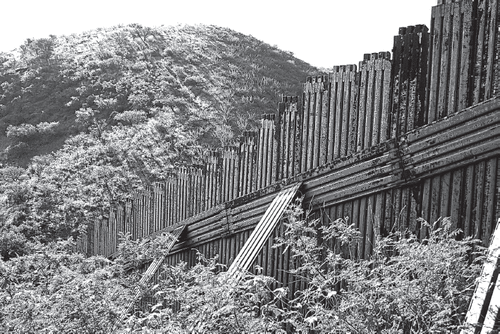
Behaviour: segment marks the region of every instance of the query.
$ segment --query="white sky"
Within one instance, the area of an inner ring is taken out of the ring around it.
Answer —
[[[420,24],[430,25],[431,9],[438,0],[265,0],[241,1],[217,0],[213,1],[193,0],[142,0],[138,1],[120,0],[85,0],[81,1],[67,0],[2,0],[2,18],[0,22],[0,51],[9,51],[19,46],[28,38],[37,38],[81,32],[101,27],[108,27],[120,24],[137,23],[147,26],[174,25],[179,23],[194,24],[199,23],[212,24],[230,28],[239,32],[253,36],[271,45],[276,45],[283,50],[293,52],[295,56],[315,66],[328,68],[337,65],[358,63],[366,53],[392,50],[393,36],[398,33],[399,27]]]

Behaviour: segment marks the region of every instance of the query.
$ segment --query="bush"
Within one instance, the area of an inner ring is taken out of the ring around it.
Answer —
[[[32,137],[36,134],[37,134],[37,130],[35,126],[31,124],[22,124],[18,126],[9,125],[7,128],[6,132],[6,136],[9,138],[16,138],[21,140],[26,139]]]
[[[128,319],[127,330],[149,333],[155,330],[176,333],[313,333],[417,333],[458,332],[463,322],[474,287],[475,279],[480,271],[481,251],[477,240],[468,239],[457,240],[458,231],[450,231],[450,219],[443,219],[428,227],[430,236],[422,241],[404,231],[378,239],[371,259],[359,259],[354,256],[361,234],[347,219],[338,219],[326,226],[322,226],[319,220],[304,219],[299,205],[290,210],[285,236],[278,239],[277,246],[288,247],[298,266],[292,273],[308,284],[306,289],[296,292],[292,300],[287,300],[288,292],[286,288],[270,289],[276,283],[273,278],[250,274],[236,286],[226,279],[215,259],[206,260],[199,254],[200,262],[189,270],[185,264],[164,268],[163,277],[153,291],[156,303],[151,313],[147,311]]]
[[[130,317],[121,329],[126,332],[132,332],[153,333],[156,329],[164,333],[218,333],[223,334],[238,333],[282,333],[280,321],[275,321],[282,312],[277,306],[279,295],[271,290],[270,286],[275,282],[272,278],[260,275],[249,275],[246,280],[237,285],[228,280],[225,273],[219,273],[222,265],[218,265],[216,259],[206,259],[198,252],[198,262],[193,268],[187,268],[186,263],[181,263],[176,266],[164,268],[161,280],[150,292],[154,293],[156,303],[153,307],[151,312],[146,311]]]
[[[299,220],[301,210],[297,208],[288,226],[288,231],[279,244],[290,248],[295,259],[301,263],[295,273],[308,283],[308,288],[297,293],[286,316],[297,330],[313,330],[317,333],[418,333],[457,332],[463,323],[470,299],[473,293],[475,281],[480,272],[479,240],[466,239],[457,240],[458,231],[450,231],[450,219],[441,219],[429,227],[429,238],[420,240],[406,232],[399,232],[377,240],[371,259],[357,259],[347,255],[356,248],[359,233],[347,219],[338,219],[328,226],[321,226],[319,220]],[[325,244],[337,242],[336,250],[330,249]],[[318,233],[322,236],[323,243],[318,243]]]
[[[56,132],[56,128],[59,126],[59,122],[42,122],[36,125],[28,124],[23,124],[16,126],[10,125],[7,127],[6,134],[7,138],[15,139],[19,141],[27,141],[34,140],[44,135],[52,135]]]
[[[138,287],[139,271],[130,269],[139,268],[152,258],[164,255],[168,236],[149,241],[141,240],[135,241],[124,235],[117,260],[112,261],[99,257],[86,258],[72,252],[74,244],[60,241],[44,245],[33,243],[28,254],[0,262],[0,323],[7,333],[88,333],[111,332],[115,326],[119,333],[287,333],[425,333],[458,332],[464,320],[476,278],[480,271],[478,241],[470,239],[457,240],[457,232],[451,231],[449,219],[443,219],[428,227],[430,236],[423,241],[404,232],[377,239],[371,259],[357,259],[354,252],[361,233],[346,219],[338,219],[323,227],[318,220],[304,219],[302,210],[297,206],[290,211],[286,232],[276,245],[289,248],[297,266],[293,273],[307,284],[305,289],[295,293],[292,299],[287,299],[289,292],[271,277],[250,274],[238,284],[228,279],[217,259],[207,259],[198,253],[198,263],[189,269],[186,263],[163,267],[158,282]],[[123,323],[115,322],[133,299],[137,287],[142,293],[142,308],[126,318]]]
[[[128,299],[130,295],[122,285],[125,279],[118,277],[116,267],[108,260],[100,257],[84,258],[81,254],[73,253],[74,243],[60,241],[49,245],[34,244],[32,253],[5,261],[0,260],[0,311],[0,324],[4,333],[104,333],[109,332],[122,303]]]

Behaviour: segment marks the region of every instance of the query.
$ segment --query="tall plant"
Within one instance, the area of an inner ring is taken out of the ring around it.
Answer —
[[[385,237],[378,237],[371,257],[367,259],[356,258],[355,253],[361,235],[348,218],[339,218],[326,225],[322,225],[320,219],[308,219],[297,205],[292,211],[285,235],[279,241],[279,245],[289,247],[298,266],[293,272],[307,282],[307,288],[296,293],[286,317],[296,330],[305,331],[313,330],[317,333],[436,333],[457,331],[463,322],[474,287],[475,279],[480,271],[481,249],[479,240],[457,238],[459,231],[452,231],[449,218],[441,219],[431,225],[424,223],[429,230],[429,237],[421,241],[407,231],[397,232]]]

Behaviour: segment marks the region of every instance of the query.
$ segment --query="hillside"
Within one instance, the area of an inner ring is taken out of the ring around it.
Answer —
[[[317,72],[315,68],[285,52],[253,38],[228,29],[212,26],[185,26],[150,28],[137,25],[130,25],[96,30],[69,36],[52,36],[44,39],[28,40],[13,54],[0,53],[0,149],[4,163],[26,166],[31,157],[60,149],[67,138],[89,129],[89,120],[98,125],[101,130],[118,124],[129,125],[143,122],[167,115],[183,133],[199,144],[216,146],[232,144],[241,131],[253,128],[261,114],[273,112],[281,94],[290,95],[298,93],[305,76]],[[79,114],[81,122],[75,122]]]
[[[0,252],[4,258],[25,253],[28,240],[48,241],[77,234],[108,214],[109,208],[130,197],[133,191],[167,178],[177,166],[198,162],[208,146],[230,145],[236,143],[241,132],[256,126],[261,114],[274,112],[281,94],[297,94],[306,75],[318,70],[288,54],[253,38],[227,29],[210,26],[184,26],[153,29],[135,25],[96,30],[81,34],[26,41],[15,54],[0,54],[0,225]]]

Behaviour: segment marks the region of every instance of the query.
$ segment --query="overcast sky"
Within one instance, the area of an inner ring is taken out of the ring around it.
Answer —
[[[242,33],[251,35],[265,42],[291,52],[297,57],[315,66],[328,68],[337,65],[357,63],[362,59],[364,53],[391,51],[393,38],[398,32],[399,27],[420,24],[430,25],[431,7],[436,4],[437,0],[288,0],[254,0],[250,1],[224,0],[209,1],[197,0],[165,0],[161,1],[149,0],[86,0],[82,1],[60,0],[2,0],[2,18],[0,22],[0,51],[9,51],[19,46],[28,38],[37,38],[81,32],[101,27],[109,27],[120,24],[137,23],[147,26],[175,25],[181,23],[191,24],[202,23],[227,27]]]

